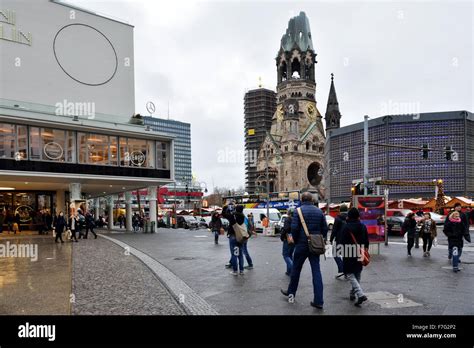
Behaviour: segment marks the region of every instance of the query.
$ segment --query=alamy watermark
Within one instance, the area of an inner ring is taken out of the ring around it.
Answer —
[[[55,105],[56,110],[55,111],[56,115],[65,116],[78,116],[86,117],[89,119],[95,119],[95,102],[72,102],[65,99],[61,102],[57,102]]]
[[[420,102],[412,102],[408,101],[404,102],[404,101],[400,102],[389,100],[386,102],[382,102],[380,106],[381,108],[381,115],[407,115],[411,116],[415,119],[419,119],[420,115]]]
[[[224,149],[218,150],[217,155],[217,159],[218,163],[235,164],[248,164],[252,167],[257,167],[258,151],[256,150],[235,150],[226,146]]]
[[[0,244],[0,258],[30,258],[30,261],[34,262],[38,260],[38,244],[13,244],[8,241],[4,244]]]

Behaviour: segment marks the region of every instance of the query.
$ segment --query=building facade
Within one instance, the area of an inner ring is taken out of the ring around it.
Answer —
[[[324,160],[325,135],[321,115],[317,109],[315,96],[316,90],[315,72],[316,54],[313,46],[309,22],[304,12],[300,12],[298,16],[290,19],[286,32],[282,37],[280,47],[276,57],[277,77],[277,108],[272,118],[272,123],[270,131],[261,145],[258,158],[256,186],[265,188],[267,181],[267,166],[270,192],[279,191],[307,190],[319,192],[323,177],[321,172]]]
[[[258,88],[247,92],[244,97],[244,112],[245,134],[245,150],[247,155],[246,162],[246,191],[251,194],[255,193],[257,189],[255,185],[257,174],[257,166],[256,161],[260,147],[272,125],[272,118],[276,110],[276,94],[274,91],[262,88]]]
[[[156,204],[158,187],[174,181],[173,150],[174,136],[145,129],[142,118],[135,115],[134,77],[133,26],[59,1],[38,0],[29,2],[6,0],[1,2],[0,70],[3,74],[0,83],[0,214],[20,215],[21,224],[29,228],[35,224],[35,215],[40,211],[74,213],[79,209],[95,211],[96,216],[105,214],[109,215],[109,229],[114,226],[113,212],[120,194],[126,203],[127,228],[131,230],[132,192],[144,188],[149,192],[149,220],[156,222]],[[100,211],[100,200],[106,203],[106,210]]]
[[[144,122],[145,126],[149,126],[153,131],[169,134],[174,136],[174,167],[176,180],[184,182],[192,182],[192,170],[191,147],[191,125],[188,123],[172,120],[150,117],[144,117]]]
[[[425,144],[437,151],[430,151],[428,159],[423,159],[422,151],[377,146],[371,145],[369,149],[369,173],[372,178],[381,178],[385,180],[401,180],[431,182],[436,179],[443,179],[445,195],[474,197],[474,114],[466,111],[423,113],[416,115],[390,115],[369,120],[369,142],[422,148]],[[331,176],[330,187],[331,201],[337,202],[350,200],[352,181],[363,178],[363,122],[344,127],[328,129],[330,163],[333,168],[337,168],[336,174]],[[433,187],[405,187],[389,186],[390,198],[433,198],[435,194]],[[447,146],[452,146],[454,152],[451,161],[447,161],[445,150]]]

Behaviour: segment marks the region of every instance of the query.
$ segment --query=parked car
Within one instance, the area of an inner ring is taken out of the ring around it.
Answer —
[[[177,217],[177,227],[179,228],[192,229],[197,229],[199,228],[199,224],[196,218],[192,216],[188,215],[180,215],[178,216]]]
[[[211,216],[204,216],[206,217],[202,217],[198,218],[199,226],[199,227],[208,228],[209,228],[209,224],[212,218]]]
[[[224,230],[227,231],[230,224],[228,220],[225,218],[221,218],[221,220]]]
[[[331,231],[332,231],[334,225],[335,219],[335,218],[329,215],[326,215],[326,221],[328,226],[328,230]]]
[[[431,217],[436,223],[436,225],[444,225],[446,217],[446,216],[441,215],[436,213],[430,213]]]

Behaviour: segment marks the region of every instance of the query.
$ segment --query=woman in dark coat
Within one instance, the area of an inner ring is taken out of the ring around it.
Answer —
[[[343,260],[343,269],[347,279],[351,282],[352,288],[350,292],[350,300],[352,301],[357,299],[355,305],[359,306],[367,300],[360,285],[361,274],[363,266],[360,260],[361,253],[363,248],[368,250],[369,246],[368,232],[366,226],[360,222],[360,214],[357,208],[351,208],[348,213],[348,219],[341,232],[341,241]]]
[[[406,217],[406,218],[402,226],[403,230],[407,233],[407,248],[408,256],[412,256],[411,251],[415,243],[415,239],[417,223],[415,218],[415,214],[413,213],[409,213]]]
[[[54,223],[55,232],[56,232],[55,242],[58,243],[58,238],[62,244],[64,242],[62,238],[62,234],[67,224],[65,219],[64,216],[63,212],[60,212]]]
[[[211,219],[209,226],[211,230],[214,234],[214,239],[216,246],[218,243],[219,238],[221,227],[222,229],[222,222],[217,212],[214,212]]]
[[[460,258],[462,254],[463,244],[463,237],[466,241],[471,242],[469,232],[466,232],[465,226],[458,211],[455,211],[449,215],[448,219],[445,224],[444,232],[448,239],[448,258],[452,259],[453,271],[456,273],[460,271],[459,266]]]
[[[420,235],[423,240],[423,245],[424,257],[430,256],[430,252],[432,245],[433,241],[437,235],[437,231],[436,222],[431,218],[431,214],[427,211],[424,215],[424,219],[421,226]]]

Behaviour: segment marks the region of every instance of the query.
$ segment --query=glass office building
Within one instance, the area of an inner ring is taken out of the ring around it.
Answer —
[[[191,125],[188,123],[172,120],[150,117],[144,117],[144,122],[145,126],[149,126],[153,131],[171,135],[174,136],[174,158],[175,180],[182,182],[191,182],[192,180],[191,142]]]
[[[430,152],[428,159],[423,159],[422,151],[415,151],[408,149],[392,148],[371,145],[369,152],[369,171],[370,177],[375,178],[379,177],[386,180],[432,181],[436,179],[444,179],[445,194],[449,196],[457,196],[474,197],[474,115],[467,111],[454,111],[452,112],[422,113],[417,115],[393,115],[380,117],[369,120],[369,142],[374,143],[380,143],[420,148],[425,144],[436,151]],[[350,200],[352,182],[363,178],[363,142],[364,124],[363,122],[329,131],[329,152],[331,167],[338,170],[330,179],[331,198],[333,202],[346,201]],[[390,198],[434,198],[434,187],[417,187],[411,186],[405,187],[389,186]],[[448,161],[444,149],[450,145],[456,153],[455,160]]]

